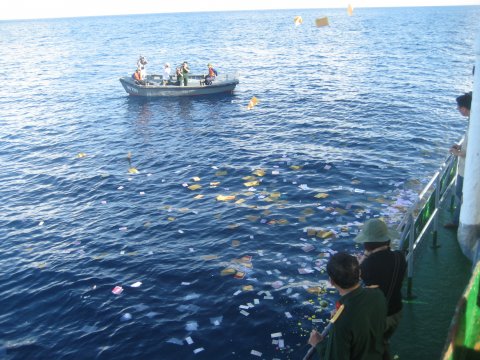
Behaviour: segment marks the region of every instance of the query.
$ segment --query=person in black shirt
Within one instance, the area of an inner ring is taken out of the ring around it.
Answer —
[[[385,295],[387,302],[387,311],[386,330],[384,335],[385,345],[385,350],[384,359],[390,359],[390,355],[388,349],[389,340],[398,326],[401,317],[402,305],[402,298],[401,289],[407,266],[404,254],[400,251],[391,251],[390,246],[391,240],[398,238],[399,234],[395,231],[388,228],[383,220],[376,218],[367,221],[359,234],[354,240],[358,243],[362,243],[365,250],[363,258],[360,260],[361,278],[366,286],[373,287],[379,287]]]

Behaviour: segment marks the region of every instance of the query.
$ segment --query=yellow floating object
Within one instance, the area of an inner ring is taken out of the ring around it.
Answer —
[[[270,194],[270,197],[274,199],[276,199],[280,198],[281,194],[280,192],[274,192]]]
[[[173,221],[177,219],[174,217],[168,217],[167,220],[169,221]]]
[[[329,22],[328,17],[324,17],[322,18],[317,18],[315,21],[317,27],[329,26]]]
[[[328,194],[324,193],[319,193],[317,194],[313,197],[321,199],[326,198],[329,196]]]
[[[256,180],[256,181],[245,182],[244,184],[246,187],[250,187],[257,186],[260,184],[259,181]]]
[[[317,294],[317,295],[322,293],[322,288],[320,287],[309,287],[308,289],[307,287],[307,292],[311,294]]]
[[[199,181],[202,179],[199,177],[193,177],[192,180],[195,181]]]
[[[219,183],[221,182],[210,182],[210,186],[215,187],[221,184]]]
[[[257,179],[257,177],[255,176],[249,175],[242,178],[242,179],[246,181],[253,181]]]
[[[301,16],[295,16],[294,18],[294,22],[295,26],[297,26],[303,23],[303,20]]]
[[[220,170],[222,171],[217,171],[215,174],[215,176],[223,176],[227,175],[227,171],[224,171]]]
[[[298,170],[302,169],[302,167],[297,165],[293,165],[289,167],[293,170]]]
[[[86,153],[81,152],[79,153],[78,153],[76,157],[79,158],[83,158],[87,156]]]
[[[249,102],[248,106],[247,104],[247,109],[249,110],[251,109],[259,103],[258,99],[254,96]]]
[[[130,174],[137,174],[140,172],[134,167],[130,167],[128,171]]]
[[[235,204],[241,204],[245,202],[245,199],[240,199],[236,201]]]
[[[246,285],[242,287],[242,289],[244,292],[253,291],[253,286],[251,285]]]
[[[235,269],[231,268],[226,268],[224,269],[220,272],[221,277],[222,276],[226,276],[236,274],[237,271]]]
[[[261,177],[265,175],[265,171],[262,169],[256,169],[254,172],[253,170],[253,174],[257,176],[260,176]]]
[[[199,194],[194,197],[195,200],[201,199],[205,196],[201,194]]]
[[[201,188],[203,187],[199,184],[196,184],[188,186],[188,189],[193,190],[191,191],[196,190]]]
[[[353,14],[353,8],[351,4],[349,4],[347,8],[347,12],[348,16],[352,16]]]
[[[217,201],[230,201],[235,199],[235,196],[233,195],[218,195],[216,198]]]

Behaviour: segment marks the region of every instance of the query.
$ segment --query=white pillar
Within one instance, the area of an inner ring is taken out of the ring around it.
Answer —
[[[458,231],[458,240],[464,254],[472,261],[474,265],[480,260],[480,160],[480,30],[477,34],[475,45],[475,68],[472,103],[468,133],[468,141],[466,154],[464,184],[463,185],[463,202],[461,207],[460,220],[460,225]]]

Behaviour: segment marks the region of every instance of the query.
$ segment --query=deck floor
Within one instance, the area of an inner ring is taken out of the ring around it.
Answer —
[[[472,264],[462,253],[458,244],[456,231],[443,228],[443,224],[450,222],[451,214],[446,208],[440,211],[438,235],[437,242],[440,247],[432,249],[432,234],[426,237],[420,247],[415,260],[413,283],[413,300],[404,300],[403,317],[399,326],[391,341],[391,353],[396,359],[409,360],[421,360],[440,359],[446,340],[450,324],[457,304],[467,285],[471,275]],[[403,292],[405,298],[406,292],[406,287]],[[407,282],[405,278],[405,286]]]

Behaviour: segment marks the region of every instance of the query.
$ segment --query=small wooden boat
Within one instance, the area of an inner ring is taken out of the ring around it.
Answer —
[[[130,95],[134,96],[149,97],[182,96],[191,96],[216,94],[228,92],[232,92],[239,82],[237,75],[232,75],[227,74],[217,76],[211,85],[205,85],[204,79],[204,75],[189,75],[188,86],[182,86],[176,85],[176,77],[172,76],[167,85],[163,86],[163,79],[162,75],[148,75],[145,84],[140,84],[131,77],[123,77],[119,79],[126,92]]]

